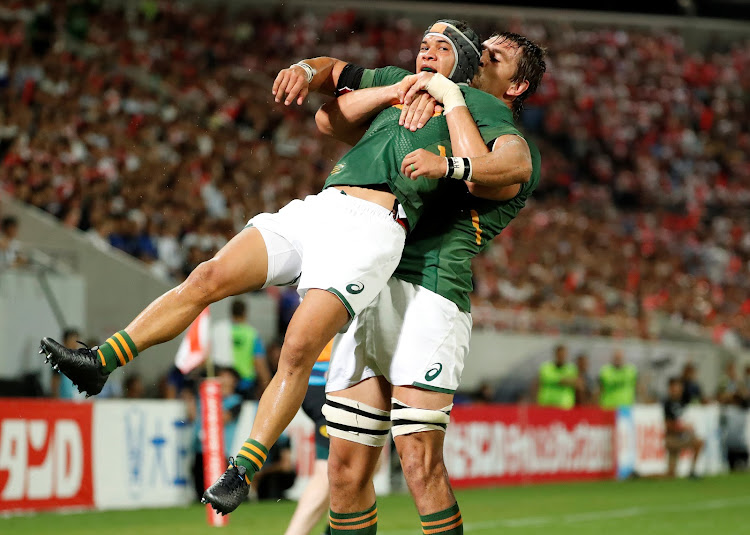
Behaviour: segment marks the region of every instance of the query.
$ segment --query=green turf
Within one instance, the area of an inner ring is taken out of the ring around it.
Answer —
[[[712,533],[750,533],[750,473],[701,480],[604,482],[530,486],[462,491],[457,493],[465,523],[465,533],[477,534],[612,535],[656,535],[675,533],[682,535],[704,535]],[[0,518],[0,534],[5,535],[166,535],[187,535],[211,533],[252,535],[283,534],[295,504],[288,502],[247,503],[232,515],[228,526],[219,530],[206,526],[204,508],[198,505],[183,508],[68,514],[42,514],[31,516]],[[418,516],[407,494],[379,498],[379,535],[416,535],[420,533]],[[315,530],[312,535],[317,535],[323,530]]]

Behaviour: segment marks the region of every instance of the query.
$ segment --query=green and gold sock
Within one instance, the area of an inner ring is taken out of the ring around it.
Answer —
[[[357,535],[375,535],[377,532],[377,510],[376,503],[371,507],[363,512],[347,513],[335,513],[332,509],[329,514],[329,520],[332,535],[340,534]]]
[[[259,442],[252,439],[248,438],[243,445],[241,449],[237,454],[235,460],[236,464],[245,467],[247,471],[246,475],[249,480],[252,481],[254,474],[260,470],[267,459],[268,453],[268,449]]]
[[[134,359],[139,354],[135,344],[127,333],[123,329],[113,335],[100,345],[97,353],[103,367],[110,373],[119,366],[123,366]]]
[[[423,534],[428,535],[438,534],[441,535],[462,535],[464,531],[462,517],[457,503],[447,509],[439,512],[426,515],[420,515],[420,518],[422,526]]]

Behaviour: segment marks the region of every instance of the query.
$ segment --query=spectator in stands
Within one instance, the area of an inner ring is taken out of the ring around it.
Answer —
[[[278,336],[284,337],[290,321],[293,315],[300,303],[299,295],[294,287],[285,287],[281,289],[278,301]]]
[[[160,382],[160,394],[163,399],[183,399],[186,392],[190,398],[194,397],[197,393],[198,384],[200,380],[200,374],[204,372],[203,367],[199,366],[187,374],[183,374],[177,367],[173,365]]]
[[[244,300],[237,299],[232,302],[231,307],[232,324],[231,329],[233,357],[233,366],[239,377],[238,392],[246,399],[259,399],[271,379],[271,375],[263,343],[256,329],[248,324],[248,315],[247,306]]]
[[[749,364],[745,366],[745,370],[744,375],[745,373],[745,388],[747,392],[750,392],[750,364]]]
[[[611,363],[602,367],[599,374],[600,392],[600,396],[599,403],[602,408],[609,409],[615,409],[619,407],[631,406],[635,404],[638,384],[638,375],[637,368],[631,364],[626,364],[624,354],[621,349],[616,349],[613,353]]]
[[[474,262],[475,288],[472,308],[475,326],[618,336],[657,336],[675,327],[729,345],[750,344],[750,281],[746,276],[750,254],[750,130],[750,107],[746,103],[750,40],[734,40],[693,52],[678,33],[657,30],[536,25],[517,28],[520,33],[543,36],[553,68],[542,91],[528,102],[525,122],[543,153],[544,183],[531,210],[521,212],[518,223]],[[187,12],[167,2],[156,17],[128,17],[106,7],[87,15],[87,30],[71,41],[63,17],[41,17],[29,39],[8,37],[6,73],[0,72],[0,188],[91,234],[100,246],[111,240],[128,250],[128,238],[119,227],[124,219],[142,222],[141,244],[155,243],[158,258],[176,279],[184,278],[219,241],[217,225],[236,230],[258,212],[274,212],[290,200],[320,189],[328,160],[336,160],[343,147],[317,134],[312,113],[267,106],[268,85],[262,74],[273,76],[287,64],[288,49],[304,47],[312,57],[326,49],[359,64],[381,64],[398,57],[406,67],[414,60],[409,51],[418,29],[395,17],[371,26],[353,13],[328,30],[329,17],[277,10],[272,21],[263,11],[223,12],[196,5]],[[16,1],[2,13],[10,25],[27,28],[29,11]],[[151,260],[153,252],[142,253],[136,243],[131,252]],[[191,46],[184,46],[184,28],[191,29]]]
[[[697,367],[691,362],[689,362],[684,365],[681,378],[683,386],[682,404],[687,405],[694,403],[705,403],[706,401],[702,392],[702,389],[697,380]]]
[[[576,367],[578,371],[578,381],[576,391],[576,406],[592,405],[595,401],[597,388],[594,380],[589,372],[589,358],[587,354],[583,353],[579,353],[576,358]]]
[[[482,403],[480,404],[493,403],[495,400],[495,390],[492,384],[488,381],[482,381],[475,392],[471,394],[471,401],[474,403]]]
[[[27,260],[22,254],[20,250],[20,243],[17,238],[19,226],[18,221],[14,216],[4,216],[0,222],[0,269],[16,267],[26,264]]]
[[[682,417],[685,406],[682,401],[683,389],[683,384],[680,377],[669,378],[668,389],[668,398],[664,401],[665,433],[665,448],[668,454],[668,464],[667,477],[675,477],[677,464],[681,451],[688,450],[692,452],[692,459],[690,473],[690,477],[697,478],[696,469],[697,459],[704,445],[704,441],[697,437],[692,427],[682,421]]]
[[[125,394],[125,398],[130,399],[141,399],[145,397],[145,388],[141,376],[136,373],[132,373],[126,378],[124,386]]]
[[[717,393],[717,399],[720,403],[725,404],[737,405],[743,407],[747,406],[750,401],[750,395],[745,387],[744,382],[739,376],[736,364],[732,359],[726,364],[725,373],[722,377],[719,382]]]
[[[543,363],[539,370],[537,388],[537,401],[539,405],[567,409],[572,408],[575,404],[576,389],[579,385],[578,371],[575,365],[567,362],[568,354],[567,348],[563,345],[557,345],[554,351],[554,360]]]
[[[262,469],[255,476],[252,482],[259,500],[279,500],[285,497],[284,493],[293,485],[296,479],[296,474],[292,460],[290,439],[283,433],[278,440],[269,451],[267,459]]]
[[[270,371],[272,376],[277,372],[280,355],[281,347],[283,344],[283,338],[279,338],[270,342],[267,348],[267,359]]]

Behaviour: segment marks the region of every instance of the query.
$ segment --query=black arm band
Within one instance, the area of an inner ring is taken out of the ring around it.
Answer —
[[[356,90],[360,88],[362,77],[365,71],[364,67],[359,66],[355,64],[348,63],[342,70],[338,80],[336,91],[336,96],[339,96],[348,92]]]
[[[471,161],[470,158],[462,158],[464,166],[464,171],[463,175],[462,180],[466,180],[471,181],[472,173]]]

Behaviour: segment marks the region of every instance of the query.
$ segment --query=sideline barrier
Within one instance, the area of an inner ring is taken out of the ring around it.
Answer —
[[[634,473],[643,476],[662,474],[667,471],[667,456],[664,445],[665,428],[663,406],[658,404],[640,405],[619,409],[617,418],[618,452],[618,478],[623,479]],[[697,436],[705,441],[704,449],[698,460],[697,472],[702,475],[712,475],[727,471],[722,448],[720,428],[720,406],[716,404],[688,406],[683,416],[684,422],[692,426]],[[690,453],[684,452],[678,461],[677,470],[678,476],[686,476],[690,471]]]
[[[186,505],[194,500],[190,469],[195,434],[192,423],[187,423],[184,403],[172,400],[105,400],[88,403],[3,398],[0,404],[0,512],[84,509],[127,509]],[[497,405],[454,406],[445,441],[445,461],[454,486],[464,488],[508,484],[628,477],[634,470],[643,475],[663,473],[666,468],[663,413],[660,405],[639,405],[616,412],[589,408],[562,410],[529,406]],[[716,474],[726,470],[719,429],[720,409],[717,405],[689,407],[684,417],[707,443],[697,468],[700,474]],[[297,499],[312,472],[314,461],[313,423],[300,411],[286,431],[299,477],[287,496]],[[257,404],[246,401],[238,419],[235,436],[227,451],[237,452],[251,426]],[[385,448],[375,482],[378,494],[390,493],[389,448]],[[678,474],[686,475],[690,461],[685,454],[678,465]],[[750,436],[750,412],[745,411],[745,432]]]
[[[0,511],[19,511],[92,508],[94,504],[93,480],[91,463],[92,453],[92,408],[91,404],[59,403],[40,401],[3,399],[0,414]]]
[[[143,400],[135,401],[113,400],[104,400],[91,403],[81,403],[77,406],[91,405],[93,412],[93,441],[94,505],[99,509],[131,509],[147,507],[163,507],[184,504],[193,499],[192,479],[190,474],[191,456],[191,443],[193,439],[193,425],[186,422],[186,412],[184,402],[173,400]],[[48,402],[57,408],[64,402]]]
[[[195,501],[191,472],[196,434],[192,423],[188,422],[184,403],[176,400],[104,400],[93,402],[77,402],[2,398],[0,402],[0,513],[10,512],[97,509],[105,510],[179,506]],[[287,494],[292,498],[298,498],[312,473],[315,453],[313,424],[300,410],[287,430],[298,475],[295,485]],[[232,455],[238,451],[251,427],[257,406],[255,402],[245,402],[238,420],[234,439],[227,451]],[[375,478],[376,490],[383,495],[390,492],[390,476],[387,447]]]
[[[444,457],[452,483],[459,488],[534,482],[614,478],[616,469],[615,446],[615,413],[594,408],[581,408],[565,410],[532,406],[494,405],[459,406],[453,408],[447,432]]]
[[[189,466],[189,453],[192,436],[192,425],[185,422],[186,413],[183,402],[154,400],[132,401],[99,401],[95,403],[39,400],[3,399],[0,411],[0,511],[35,511],[77,509],[128,509],[171,506],[189,503],[193,497]]]

